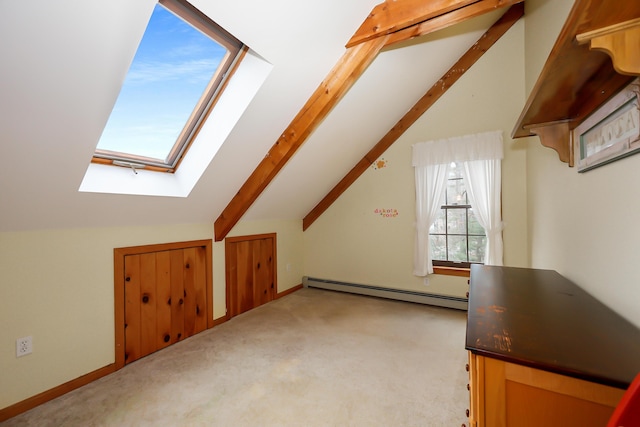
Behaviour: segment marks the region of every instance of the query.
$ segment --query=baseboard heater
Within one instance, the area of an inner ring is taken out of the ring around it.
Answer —
[[[403,290],[374,286],[342,282],[338,281],[315,278],[305,276],[303,279],[303,287],[317,288],[371,296],[424,304],[463,310],[467,310],[468,304],[468,300],[465,298]]]

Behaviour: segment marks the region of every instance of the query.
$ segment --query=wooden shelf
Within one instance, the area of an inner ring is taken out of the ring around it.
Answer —
[[[618,0],[576,0],[574,5],[520,116],[512,133],[512,138],[517,138],[538,135],[543,145],[552,148],[558,152],[561,161],[573,166],[573,147],[571,131],[600,106],[632,81],[635,76],[640,75],[640,55],[637,51],[640,41],[640,1],[622,2]]]

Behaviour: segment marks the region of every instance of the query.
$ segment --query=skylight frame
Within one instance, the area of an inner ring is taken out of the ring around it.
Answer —
[[[226,48],[227,52],[221,61],[217,70],[209,82],[164,162],[158,159],[132,154],[101,149],[96,149],[91,162],[101,164],[132,168],[133,170],[140,169],[171,173],[175,172],[198,133],[202,125],[209,115],[247,50],[246,46],[214,21],[185,0],[158,0],[158,3],[182,20]]]

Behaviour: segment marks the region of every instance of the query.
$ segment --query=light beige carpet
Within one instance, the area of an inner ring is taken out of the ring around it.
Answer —
[[[303,289],[237,317],[228,322],[133,363],[113,374],[5,422],[2,426],[419,426],[459,426],[467,421],[465,411],[468,406],[466,355],[464,344],[466,312],[314,289]]]

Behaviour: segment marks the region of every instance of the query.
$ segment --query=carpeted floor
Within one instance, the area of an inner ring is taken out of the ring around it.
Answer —
[[[452,427],[466,423],[465,410],[468,406],[466,355],[464,344],[466,312],[314,289],[304,289],[246,313],[212,329],[135,362],[115,373],[5,422],[2,426],[339,426],[389,426]]]

